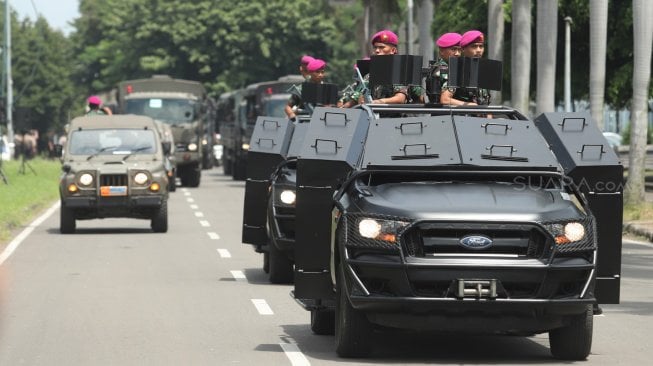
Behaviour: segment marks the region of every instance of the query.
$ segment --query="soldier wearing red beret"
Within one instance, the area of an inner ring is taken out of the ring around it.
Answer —
[[[305,68],[306,72],[305,79],[309,82],[315,83],[319,84],[322,83],[326,75],[326,68],[327,64],[324,60],[313,58],[310,59]],[[289,119],[294,121],[296,117],[296,110],[305,108],[301,99],[301,85],[296,85],[287,104],[284,109]],[[305,61],[303,57],[302,62]]]
[[[483,56],[485,39],[483,33],[477,30],[470,30],[462,35],[460,43],[463,56],[468,57],[479,58]],[[487,89],[475,88],[457,88],[454,93],[453,98],[463,101],[463,104],[470,105],[490,105],[490,94]]]

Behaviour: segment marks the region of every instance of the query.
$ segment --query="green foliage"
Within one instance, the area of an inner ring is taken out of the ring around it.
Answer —
[[[48,207],[58,199],[58,184],[61,173],[61,163],[57,160],[46,160],[38,158],[29,161],[30,166],[37,172],[36,176],[27,168],[24,175],[18,173],[21,167],[21,161],[15,160],[2,163],[2,168],[9,181],[7,186],[0,180],[0,217],[0,243],[5,242],[14,234],[32,220],[35,213],[39,212]]]
[[[621,133],[622,139],[622,145],[630,145],[631,130],[632,122],[631,120],[623,130]],[[653,142],[653,129],[649,128],[647,130],[647,144],[652,144]]]

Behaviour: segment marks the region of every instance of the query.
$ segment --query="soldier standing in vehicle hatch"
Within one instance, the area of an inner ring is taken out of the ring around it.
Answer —
[[[460,46],[462,49],[462,56],[466,57],[479,58],[483,56],[484,50],[484,37],[483,33],[477,30],[470,30],[462,35]],[[453,97],[464,102],[468,105],[490,105],[490,94],[487,89],[475,88],[457,88]]]
[[[307,82],[321,84],[326,76],[326,68],[327,64],[324,60],[318,59],[314,59],[307,64],[306,68],[309,77]],[[293,87],[294,90],[287,104],[284,109],[287,116],[291,121],[296,121],[296,110],[305,108],[301,99],[301,85]]]
[[[462,51],[460,45],[460,41],[462,37],[459,33],[445,33],[439,37],[436,41],[439,51],[439,57],[436,63],[436,77],[438,77],[441,91],[439,103],[450,105],[463,105],[467,102],[456,99],[453,96],[457,88],[450,88],[448,85],[448,75],[449,67],[448,62],[450,57],[460,57]]]

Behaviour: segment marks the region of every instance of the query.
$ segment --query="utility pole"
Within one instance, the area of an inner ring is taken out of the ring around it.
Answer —
[[[5,36],[4,42],[5,74],[7,91],[6,96],[6,108],[7,130],[8,140],[10,144],[14,144],[14,135],[12,111],[13,109],[13,98],[11,68],[11,36],[10,11],[9,0],[5,0],[5,28],[4,32]]]
[[[573,22],[571,17],[568,16],[564,18],[565,24],[565,55],[564,78],[564,92],[565,112],[572,112],[571,89],[571,73],[570,68],[571,38],[571,34],[570,27]]]

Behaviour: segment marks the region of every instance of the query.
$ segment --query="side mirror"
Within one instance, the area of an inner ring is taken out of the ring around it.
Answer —
[[[163,153],[166,155],[170,154],[171,150],[171,142],[162,142],[162,145]]]
[[[66,173],[69,173],[71,170],[71,166],[69,164],[65,164],[62,166],[62,170]]]

